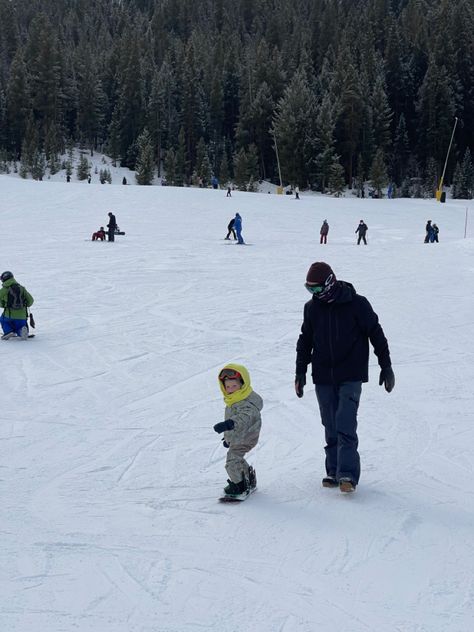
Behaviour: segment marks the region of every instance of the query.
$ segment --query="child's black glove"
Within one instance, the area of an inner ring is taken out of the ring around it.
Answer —
[[[379,385],[384,385],[387,392],[390,393],[393,389],[395,385],[395,376],[391,367],[386,368],[381,370],[379,380]]]
[[[306,375],[304,374],[297,374],[295,377],[295,389],[296,393],[299,398],[302,398],[304,393],[304,387],[306,383]]]
[[[218,433],[221,433],[234,428],[234,422],[232,419],[228,419],[228,420],[221,422],[218,423],[213,426],[214,431]]]
[[[228,448],[231,446],[223,439],[222,442],[223,440],[223,447],[227,449]]]

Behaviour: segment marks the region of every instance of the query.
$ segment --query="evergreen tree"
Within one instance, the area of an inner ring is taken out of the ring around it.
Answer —
[[[31,110],[31,103],[29,93],[27,74],[27,70],[24,62],[22,49],[18,49],[12,63],[6,92],[7,108],[7,122],[9,133],[9,145],[15,158],[20,157],[22,143],[25,135],[28,117]]]
[[[154,160],[153,149],[149,132],[146,128],[145,128],[138,138],[137,142],[138,146],[138,154],[136,164],[136,180],[139,185],[149,185],[153,182],[154,166]]]
[[[422,191],[423,197],[430,198],[434,198],[438,187],[439,177],[438,166],[437,162],[433,157],[429,157],[426,163],[422,184]]]
[[[166,176],[166,180],[169,185],[175,185],[177,177],[177,162],[176,155],[172,147],[165,154],[164,168]]]
[[[234,154],[234,180],[238,189],[242,191],[254,191],[256,186],[258,163],[257,153],[255,145],[251,145],[247,153],[243,148]]]
[[[341,75],[340,96],[340,101],[341,105],[339,122],[338,122],[341,157],[347,173],[349,188],[352,188],[352,180],[354,163],[363,119],[364,108],[364,104],[358,80],[358,74],[351,60],[350,52],[346,52],[339,60],[339,71]]]
[[[199,140],[197,147],[196,162],[196,172],[197,176],[202,180],[203,186],[207,187],[210,182],[212,174],[212,170],[206,146],[203,138],[201,137]]]
[[[319,109],[316,121],[316,140],[315,144],[316,148],[315,171],[321,192],[325,193],[332,166],[336,160],[334,132],[335,132],[335,107],[329,94],[323,96],[323,100]]]
[[[21,172],[22,177],[26,177],[26,174],[33,169],[35,158],[39,149],[39,142],[37,129],[34,120],[33,114],[31,110],[27,120],[25,135],[22,143],[21,154],[21,161],[22,165]]]
[[[473,195],[474,181],[474,169],[469,148],[467,148],[463,159],[462,164],[457,163],[456,168],[454,172],[452,186],[452,197],[456,199],[472,199]]]
[[[394,144],[393,159],[392,163],[393,167],[393,176],[396,183],[398,186],[405,179],[408,160],[410,153],[408,135],[405,120],[405,116],[401,114],[397,125]]]
[[[370,174],[371,184],[378,198],[383,197],[382,189],[388,184],[388,178],[383,149],[379,148],[376,153],[370,170]]]
[[[330,193],[336,197],[340,197],[344,190],[345,186],[344,169],[339,160],[339,156],[336,155],[331,166],[329,174],[329,179],[328,184]]]
[[[308,139],[308,132],[312,127],[312,122],[315,112],[315,101],[305,77],[301,72],[297,72],[293,77],[283,96],[278,103],[273,123],[273,132],[279,155],[282,174],[284,181],[298,184],[300,186],[306,186],[309,179],[309,166],[306,159],[305,147],[308,141],[314,139]]]
[[[185,132],[183,127],[181,127],[178,137],[178,145],[176,155],[176,165],[175,184],[178,186],[183,186],[187,180],[187,168],[186,151],[186,147]]]
[[[81,152],[79,161],[76,173],[78,180],[82,181],[87,179],[90,172],[90,168],[88,160],[83,151]]]
[[[229,163],[227,153],[224,149],[221,160],[219,171],[219,177],[221,186],[226,186],[230,180]]]

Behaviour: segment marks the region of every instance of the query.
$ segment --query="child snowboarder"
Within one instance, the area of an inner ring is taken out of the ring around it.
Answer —
[[[244,455],[257,445],[261,426],[261,417],[260,412],[263,407],[263,400],[252,388],[248,371],[244,366],[236,364],[228,364],[220,372],[218,378],[226,406],[225,411],[225,421],[217,423],[213,428],[216,433],[223,433],[223,445],[228,449],[226,463],[226,470],[229,477],[228,484],[224,489],[225,497],[238,500],[244,500],[256,487],[256,477],[254,469],[244,460]]]

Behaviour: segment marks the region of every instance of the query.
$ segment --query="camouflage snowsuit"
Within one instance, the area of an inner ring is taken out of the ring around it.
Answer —
[[[252,449],[257,444],[261,427],[261,417],[260,412],[263,407],[263,403],[262,399],[256,392],[252,391],[248,397],[225,408],[225,420],[232,419],[234,422],[234,429],[225,431],[224,436],[224,440],[229,446],[226,463],[226,470],[231,481],[235,483],[239,483],[243,477],[248,478],[249,465],[243,456]]]

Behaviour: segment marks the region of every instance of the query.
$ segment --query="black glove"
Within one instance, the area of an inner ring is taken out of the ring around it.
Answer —
[[[390,393],[393,389],[395,385],[395,376],[391,367],[391,366],[381,370],[379,380],[379,385],[384,385],[386,391]]]
[[[214,431],[218,433],[221,433],[234,428],[234,422],[232,419],[228,419],[228,420],[221,422],[218,423],[213,426]]]
[[[231,446],[223,439],[223,447],[227,449],[228,448]]]
[[[304,374],[296,374],[295,379],[295,389],[296,393],[299,398],[302,398],[304,393],[304,387],[306,383],[306,375]]]

